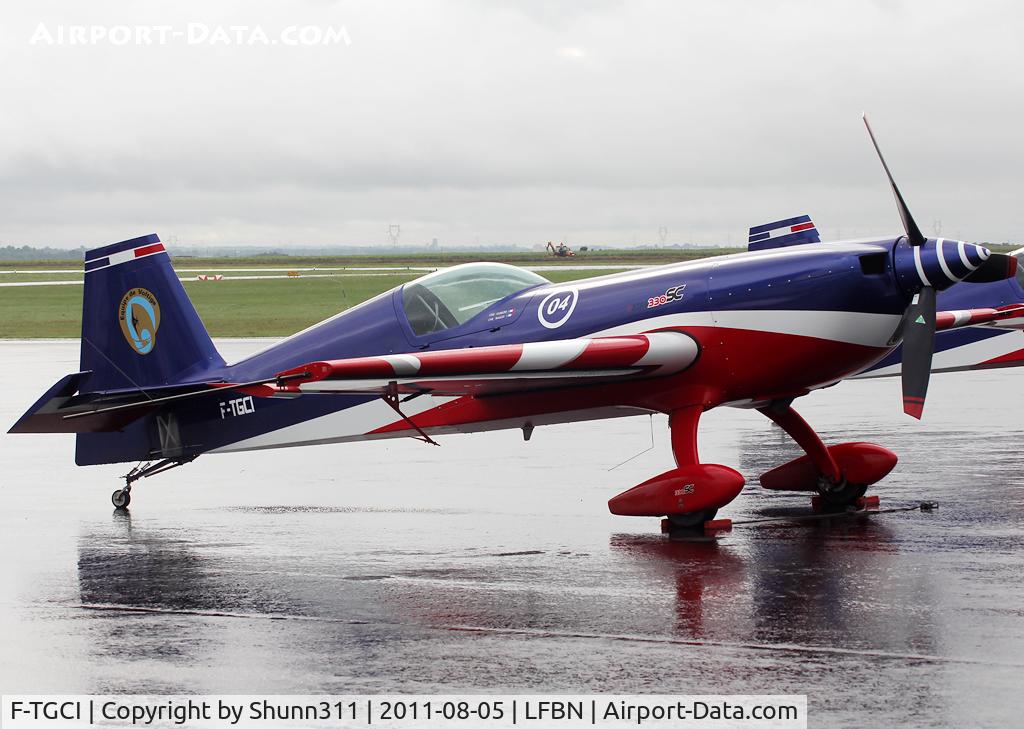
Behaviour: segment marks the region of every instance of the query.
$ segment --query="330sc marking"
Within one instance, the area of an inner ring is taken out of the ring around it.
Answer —
[[[659,296],[648,299],[647,308],[653,308],[667,304],[676,301],[681,300],[686,284],[668,288],[665,293]]]

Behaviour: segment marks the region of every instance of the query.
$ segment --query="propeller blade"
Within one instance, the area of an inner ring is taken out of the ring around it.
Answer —
[[[929,382],[936,324],[936,293],[934,287],[926,286],[915,296],[905,313],[905,324],[903,333],[902,382],[904,412],[918,419],[921,419]]]
[[[1007,255],[994,253],[974,271],[962,280],[963,282],[976,283],[989,283],[1013,277],[1017,272],[1018,261],[1015,257]]]
[[[878,145],[866,115],[862,113],[862,118],[870,138],[888,178],[896,200],[899,212],[909,243],[913,246],[922,246],[926,240],[913,218],[900,192]]]

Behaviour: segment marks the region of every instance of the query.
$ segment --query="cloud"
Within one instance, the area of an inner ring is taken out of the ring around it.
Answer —
[[[872,4],[836,2],[668,4],[651,2],[533,3],[412,2],[403,5],[306,2],[284,5],[272,2],[154,5],[113,3],[14,5],[1,11],[0,63],[16,72],[0,78],[6,113],[0,116],[0,243],[70,245],[103,242],[153,230],[186,241],[271,244],[384,243],[388,223],[401,222],[404,241],[532,243],[562,236],[581,244],[656,242],[659,226],[669,227],[669,240],[739,241],[749,224],[809,211],[826,235],[891,233],[900,225],[858,115],[866,108],[915,216],[976,240],[1015,239],[1024,149],[1017,138],[1024,97],[1011,93],[1023,71],[1022,11],[1009,2]],[[42,46],[27,44],[38,23],[261,27],[272,38],[289,26],[344,27],[351,44],[286,47],[280,45]]]

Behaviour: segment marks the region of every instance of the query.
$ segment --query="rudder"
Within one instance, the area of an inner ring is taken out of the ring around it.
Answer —
[[[200,378],[211,369],[222,367],[224,363],[171,265],[169,257],[157,235],[153,234],[87,251],[85,263],[80,369],[87,374],[81,384],[81,392],[138,389],[180,383]]]

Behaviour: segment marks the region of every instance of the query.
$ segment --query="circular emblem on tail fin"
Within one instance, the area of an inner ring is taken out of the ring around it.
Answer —
[[[119,303],[118,316],[121,330],[126,340],[136,353],[144,355],[153,350],[160,321],[160,308],[156,297],[146,288],[133,288],[126,292]]]

